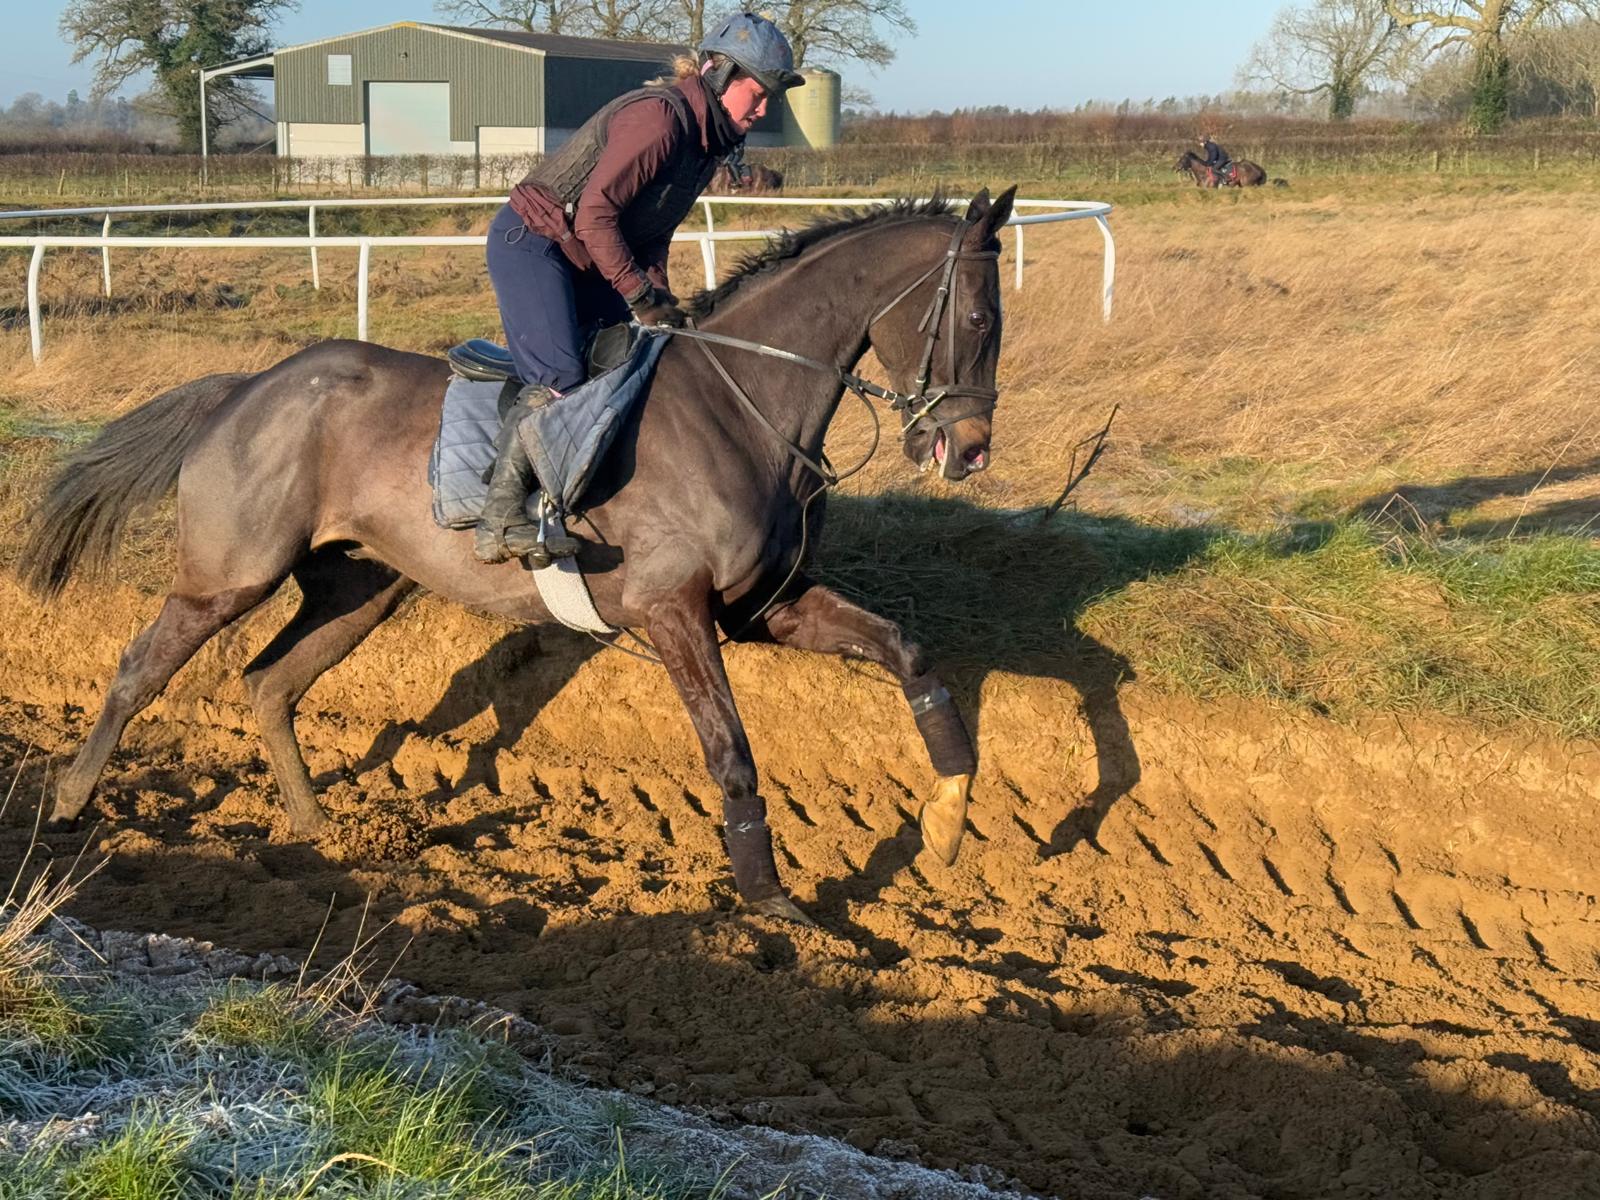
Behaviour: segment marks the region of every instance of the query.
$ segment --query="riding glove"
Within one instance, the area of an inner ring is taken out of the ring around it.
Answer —
[[[650,284],[641,293],[629,300],[629,306],[639,324],[645,326],[662,325],[678,328],[686,323],[687,315],[681,308],[676,297],[670,291]]]

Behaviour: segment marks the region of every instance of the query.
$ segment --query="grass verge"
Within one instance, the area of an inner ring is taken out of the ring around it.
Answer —
[[[188,1200],[204,1196],[249,1200],[306,1200],[309,1196],[426,1197],[430,1200],[685,1200],[720,1196],[727,1164],[640,1161],[626,1149],[634,1114],[611,1096],[586,1091],[537,1072],[519,1055],[479,1031],[385,1026],[333,1000],[326,987],[241,983],[157,987],[73,967],[42,933],[74,886],[38,883],[0,906],[0,1200]],[[137,1027],[134,1036],[107,1037],[109,1011]]]
[[[1135,676],[1154,686],[1207,698],[1234,696],[1285,702],[1344,720],[1375,712],[1442,713],[1493,727],[1529,722],[1572,737],[1600,734],[1600,547],[1588,538],[1548,534],[1525,537],[1448,538],[1365,519],[1305,522],[1259,536],[1216,526],[1173,526],[1072,512],[1042,523],[1037,512],[1011,515],[929,496],[897,495],[870,501],[844,499],[832,506],[818,576],[869,607],[896,619],[943,664],[1077,678],[1097,669]]]
[[[1529,721],[1573,737],[1600,734],[1600,548],[1587,539],[1567,536],[1441,540],[1399,533],[1365,521],[1346,521],[1257,537],[1219,535],[1178,571],[1152,575],[1085,607],[1083,630],[1113,643],[1149,681],[1204,697],[1228,695],[1289,702],[1344,719],[1376,711],[1439,712],[1492,725]]]

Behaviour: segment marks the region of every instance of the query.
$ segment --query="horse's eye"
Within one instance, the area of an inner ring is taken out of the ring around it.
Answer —
[[[975,329],[980,331],[988,329],[989,323],[986,315],[978,311],[974,311],[969,314],[968,320],[970,325]]]

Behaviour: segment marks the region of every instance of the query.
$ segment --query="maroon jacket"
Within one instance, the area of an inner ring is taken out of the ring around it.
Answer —
[[[613,112],[605,129],[605,146],[574,205],[570,220],[564,205],[541,180],[538,168],[512,191],[509,202],[531,231],[558,242],[576,269],[596,268],[625,299],[635,298],[649,283],[667,289],[667,263],[672,231],[659,232],[635,245],[625,235],[629,206],[662,177],[703,175],[702,189],[719,159],[733,147],[719,132],[718,115],[707,110],[715,101],[697,77],[672,85],[686,101],[696,127],[687,131],[668,100],[642,97]],[[587,136],[588,126],[573,135],[575,139]]]

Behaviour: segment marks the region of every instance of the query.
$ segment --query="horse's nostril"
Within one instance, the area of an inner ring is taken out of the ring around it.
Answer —
[[[966,451],[963,457],[966,464],[970,470],[976,471],[985,469],[987,462],[987,456],[986,449],[981,447],[973,447]]]

